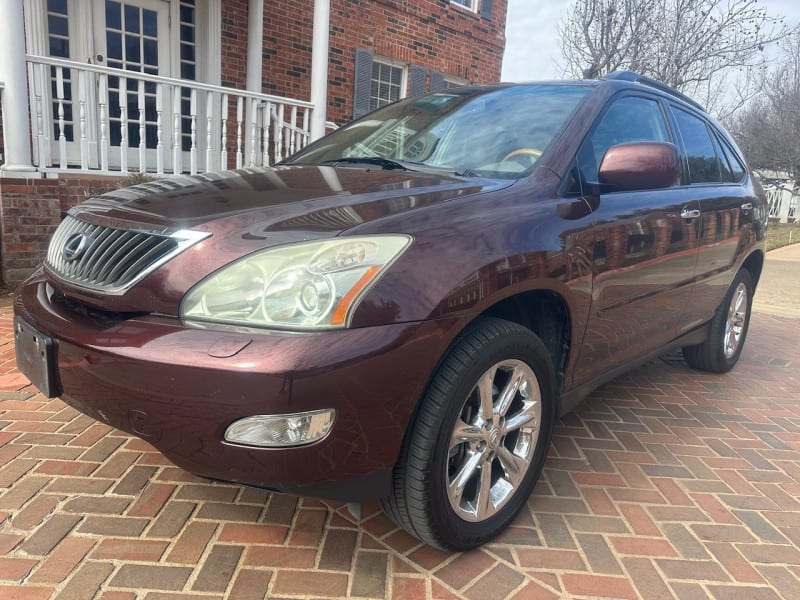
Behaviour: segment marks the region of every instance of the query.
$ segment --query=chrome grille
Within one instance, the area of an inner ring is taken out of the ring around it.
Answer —
[[[79,286],[112,294],[121,294],[152,271],[187,248],[210,234],[191,230],[183,230],[169,234],[161,232],[122,229],[95,225],[68,215],[58,228],[50,242],[45,263],[48,268],[62,279]]]

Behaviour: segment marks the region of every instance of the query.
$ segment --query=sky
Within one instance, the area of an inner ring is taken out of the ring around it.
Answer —
[[[525,81],[563,78],[564,74],[559,64],[561,57],[558,36],[558,26],[564,13],[575,0],[509,0],[506,35],[506,48],[503,65],[502,81]],[[760,0],[759,4],[767,9],[770,15],[786,17],[788,23],[800,23],[800,2],[796,0]]]

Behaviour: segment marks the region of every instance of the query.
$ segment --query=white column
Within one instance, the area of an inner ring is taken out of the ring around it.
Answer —
[[[246,82],[246,90],[262,93],[262,67],[263,45],[263,28],[264,0],[249,0],[248,15],[247,59]]]
[[[310,100],[314,105],[311,116],[310,131],[310,142],[314,141],[325,135],[325,126],[327,119],[328,58],[329,54],[330,4],[330,0],[314,0],[314,7],[312,51],[311,88]]]
[[[261,93],[262,87],[263,27],[264,0],[249,0],[248,11],[247,65],[246,72],[246,90]],[[244,156],[249,157],[256,141],[249,126],[245,130],[245,147]],[[254,120],[256,115],[248,116],[247,120]],[[248,112],[252,104],[248,100],[247,108]]]
[[[2,93],[2,103],[3,127],[5,142],[5,163],[2,168],[6,172],[13,171],[30,172],[35,170],[31,163],[30,134],[28,112],[28,103],[23,10],[23,0],[3,0],[0,4],[0,57],[0,80],[4,85]]]

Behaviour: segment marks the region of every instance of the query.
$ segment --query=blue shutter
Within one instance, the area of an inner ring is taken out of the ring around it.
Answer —
[[[409,96],[417,96],[425,93],[425,87],[427,72],[425,68],[413,64],[410,68],[410,91]]]
[[[432,71],[430,78],[430,91],[440,91],[446,89],[445,74],[441,72],[436,71]]]
[[[370,111],[370,103],[373,57],[372,51],[361,49],[356,49],[354,87],[354,107],[353,118],[359,118]]]
[[[487,19],[492,20],[493,0],[482,0],[481,5],[480,11],[481,17]]]

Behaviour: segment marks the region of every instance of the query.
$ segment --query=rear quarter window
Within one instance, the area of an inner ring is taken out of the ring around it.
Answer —
[[[677,126],[684,144],[689,171],[690,183],[717,183],[723,181],[720,164],[710,132],[704,120],[677,107],[673,107]]]

